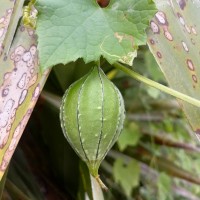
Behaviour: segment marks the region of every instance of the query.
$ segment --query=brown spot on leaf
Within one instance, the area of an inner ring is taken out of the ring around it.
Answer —
[[[182,9],[183,11],[186,6],[186,1],[184,0],[179,0],[178,3],[181,9]]]
[[[191,29],[193,34],[197,35],[197,31],[196,30],[192,25]]]
[[[192,75],[192,78],[195,83],[199,82],[198,81],[197,76],[196,75]]]
[[[189,52],[189,49],[187,45],[184,41],[182,41],[182,45],[184,50],[187,52]]]
[[[21,26],[20,29],[21,32],[24,32],[25,31],[25,27],[23,26]]]
[[[8,57],[7,56],[6,54],[3,59],[3,61],[6,61]]]
[[[162,55],[158,50],[157,55],[160,60],[162,57]]]
[[[117,32],[114,34],[117,39],[118,39],[119,43],[121,43],[124,37],[125,36],[121,35]]]
[[[3,97],[7,96],[9,92],[9,88],[4,88],[6,89],[3,89],[2,93],[2,97]]]
[[[4,74],[4,80],[8,79],[10,76],[11,74],[12,73],[8,72]]]
[[[162,25],[168,25],[168,23],[165,13],[164,13],[160,11],[158,11],[155,15],[157,22]]]
[[[19,101],[19,105],[21,105],[24,101],[27,95],[28,91],[28,89],[27,91],[26,89],[22,91],[21,94]]]
[[[198,129],[194,132],[198,135],[200,135],[200,129]]]
[[[26,81],[27,73],[24,73],[21,77],[17,85],[19,87],[17,88],[23,89],[25,87]]]
[[[181,24],[184,26],[185,26],[185,21],[181,14],[179,13],[177,13],[177,15]]]
[[[154,39],[150,39],[149,42],[150,40],[150,44],[154,45],[155,43]]]
[[[40,85],[38,84],[33,93],[33,98],[37,98],[39,96],[40,92]]]
[[[121,34],[117,32],[115,33],[114,34],[115,38],[117,39],[119,43],[120,43],[125,40],[129,41],[130,42],[132,47],[135,48],[134,40],[133,36],[132,36],[125,34]]]
[[[187,61],[186,62],[189,69],[189,70],[194,71],[195,69],[194,65],[191,59],[187,59]]]
[[[173,37],[169,31],[165,31],[164,34],[166,38],[170,41],[173,41]]]
[[[189,26],[185,24],[185,28],[188,33],[191,34],[191,31]]]
[[[153,33],[158,34],[160,33],[160,29],[158,25],[153,21],[151,21],[150,23],[151,31],[152,29]]]

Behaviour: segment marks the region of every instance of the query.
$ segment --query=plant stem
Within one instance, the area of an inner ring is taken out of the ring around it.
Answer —
[[[108,189],[105,185],[101,180],[99,176],[99,175],[96,177],[95,178],[96,180],[100,186],[104,191],[107,191]]]
[[[170,88],[156,82],[143,76],[128,68],[119,63],[114,63],[113,66],[118,69],[119,69],[127,74],[133,78],[146,84],[150,86],[160,90],[177,98],[184,101],[189,103],[195,106],[200,107],[200,101],[196,99],[182,93]]]

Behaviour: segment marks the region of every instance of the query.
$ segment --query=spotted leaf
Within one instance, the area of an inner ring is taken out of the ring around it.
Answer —
[[[200,43],[200,20],[199,13],[200,1],[187,0],[155,0],[156,4],[159,10],[155,15],[150,24],[151,28],[148,33],[148,44],[167,80],[170,86],[174,89],[197,99],[200,99],[200,59],[199,61],[200,49],[199,45]],[[185,102],[179,100],[179,102],[185,113],[188,119],[194,130],[198,135],[200,132],[200,109]]]
[[[0,57],[4,51],[4,56],[8,56],[6,55],[9,49],[14,36],[15,31],[18,23],[18,21],[21,15],[22,8],[24,1],[25,0],[21,0],[11,1],[8,0],[3,3],[1,3],[0,12]]]
[[[13,1],[9,1],[8,5],[13,7],[6,8],[4,11],[0,8],[0,15],[2,14],[0,21],[0,30],[2,26],[6,29],[0,40],[1,44],[5,45],[5,48],[2,48],[2,55],[0,58],[0,127],[0,179],[1,179],[8,165],[26,125],[42,88],[45,82],[48,73],[47,71],[42,74],[39,69],[38,62],[38,57],[36,37],[34,30],[20,26],[15,35],[16,28],[19,20],[19,16],[22,11],[23,0],[15,0],[15,5]],[[6,2],[3,6],[5,9]]]

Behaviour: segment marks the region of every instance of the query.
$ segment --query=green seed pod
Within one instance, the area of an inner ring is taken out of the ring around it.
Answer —
[[[106,76],[100,68],[95,66],[90,72],[70,86],[63,98],[60,113],[61,125],[65,136],[75,151],[87,165],[92,176],[98,179],[98,170],[101,162],[120,135],[122,129],[125,116],[124,101],[119,91],[111,81]]]

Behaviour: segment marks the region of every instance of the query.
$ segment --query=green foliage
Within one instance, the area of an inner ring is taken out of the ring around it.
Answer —
[[[117,142],[118,145],[120,150],[121,151],[125,150],[128,146],[133,146],[137,145],[141,136],[140,134],[138,125],[136,123],[132,122],[133,123],[128,124],[128,126],[124,127],[120,136]]]
[[[68,0],[38,0],[36,6],[39,12],[37,25],[38,45],[40,56],[40,62],[43,69],[61,63],[67,64],[71,61],[75,61],[79,58],[83,58],[85,62],[98,61],[102,55],[108,62],[113,63],[117,61],[121,61],[127,64],[131,65],[134,58],[137,54],[137,46],[146,44],[146,37],[145,30],[147,27],[150,20],[155,12],[155,8],[153,3],[146,0],[112,0],[107,8],[102,8],[93,0],[78,0],[74,1]]]
[[[125,192],[125,194],[129,197],[131,196],[131,192],[133,188],[134,188],[139,185],[140,170],[140,166],[138,162],[134,160],[130,161],[130,162],[125,164],[123,160],[119,159],[117,159],[114,164],[113,169],[113,175],[116,182],[119,183]]]
[[[3,199],[69,199],[73,198],[103,200],[103,194],[96,181],[90,177],[86,167],[78,167],[78,158],[70,148],[64,139],[59,126],[58,113],[61,97],[54,94],[62,95],[67,86],[87,72],[91,63],[85,65],[83,61],[87,62],[99,60],[101,56],[106,59],[101,59],[106,73],[112,68],[105,60],[111,63],[118,61],[131,65],[140,45],[146,44],[146,36],[144,32],[155,10],[154,4],[148,0],[118,0],[112,0],[107,8],[101,8],[94,0],[57,0],[38,0],[37,7],[39,11],[37,31],[39,38],[40,63],[44,69],[58,63],[69,63],[65,69],[57,66],[54,70],[46,86],[52,92],[43,94],[27,130],[32,134],[24,134],[29,138],[19,146],[26,155],[21,154],[15,155],[15,160],[11,165],[5,185],[6,189],[3,195]],[[199,156],[200,150],[197,143],[192,136],[191,129],[187,126],[179,107],[172,99],[153,89],[147,88],[126,77],[115,69],[115,73],[110,76],[119,87],[124,95],[127,112],[127,124],[118,142],[118,147],[114,146],[100,168],[101,176],[110,190],[104,194],[106,200],[120,199],[127,200],[137,199],[152,200],[179,200],[192,199],[199,200],[200,192]],[[173,88],[199,99],[199,46],[199,34],[200,30],[198,21],[199,1],[178,1],[156,0],[156,4],[162,12],[158,12],[151,22],[151,30],[148,34],[149,45],[159,65]],[[13,64],[9,50],[12,43],[17,46],[24,45],[28,47],[35,42],[35,38],[26,40],[33,32],[29,30],[20,29],[13,40],[23,1],[17,0],[11,19],[11,25],[7,26],[1,23],[0,28],[5,28],[5,33],[1,38],[0,43],[5,44],[4,52],[9,52],[7,62],[1,56],[1,82],[3,82],[3,75],[12,71]],[[150,77],[157,81],[166,83],[163,79],[150,52],[147,48],[142,47],[139,51],[138,56],[134,63],[134,69],[145,75]],[[9,137],[13,136],[16,126],[21,123],[21,117],[26,110],[32,111],[34,103],[28,108],[35,86],[31,85],[28,98],[17,112],[17,118],[13,123]],[[193,129],[199,131],[199,109],[188,104],[181,102],[188,118],[193,126]],[[36,68],[37,73],[33,80],[38,79],[37,83],[42,87],[46,76],[42,76]],[[8,144],[2,148],[1,156],[4,157],[5,150],[9,149]],[[8,164],[12,152],[8,152],[7,159],[3,164]],[[6,13],[5,6],[8,4],[2,4],[0,11]],[[14,86],[14,91],[10,91],[13,96],[18,95]],[[27,73],[20,64],[19,71]],[[18,140],[11,143],[17,144]],[[45,192],[40,190],[45,187]],[[1,103],[0,108],[5,107]],[[3,182],[0,189],[3,190]],[[24,122],[23,127],[27,124]],[[38,63],[37,59],[34,63]]]
[[[170,177],[164,173],[161,173],[159,176],[158,181],[157,179],[158,191],[158,199],[161,200],[173,200],[173,197],[171,189],[172,187],[172,181]]]

